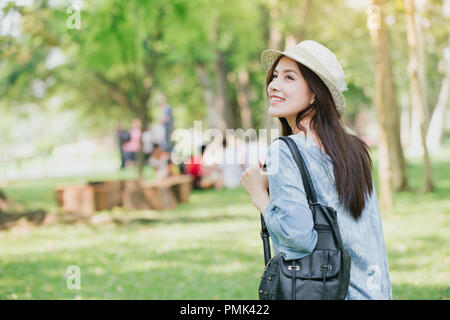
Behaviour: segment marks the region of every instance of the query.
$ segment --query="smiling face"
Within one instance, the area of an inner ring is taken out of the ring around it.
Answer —
[[[303,77],[299,69],[297,62],[287,57],[283,56],[279,61],[274,71],[269,84],[267,88],[267,92],[270,100],[270,106],[268,112],[270,116],[280,118],[284,116],[292,128],[298,113],[308,107],[314,100],[314,94]]]

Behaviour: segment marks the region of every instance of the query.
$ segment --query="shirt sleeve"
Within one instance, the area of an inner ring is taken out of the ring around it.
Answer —
[[[277,238],[279,243],[279,251],[285,253],[288,260],[301,258],[312,253],[317,243],[318,237],[317,233],[313,228],[313,220],[311,211],[308,204],[300,172],[294,160],[288,147],[285,142],[276,139],[270,146],[268,150],[266,163],[269,182],[270,203],[266,208],[264,212],[264,219],[270,235]]]

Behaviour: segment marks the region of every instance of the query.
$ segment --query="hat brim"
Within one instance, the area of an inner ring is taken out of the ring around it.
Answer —
[[[317,68],[302,57],[298,55],[293,55],[289,53],[269,49],[265,50],[261,54],[261,62],[264,69],[266,73],[270,70],[277,59],[281,55],[288,57],[304,65],[318,75],[328,88],[335,104],[337,110],[340,115],[344,114],[345,106],[345,99],[342,93],[336,86],[332,81],[328,80],[328,78],[320,72]]]

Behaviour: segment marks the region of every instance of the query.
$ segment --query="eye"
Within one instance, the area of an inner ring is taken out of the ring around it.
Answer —
[[[293,80],[295,79],[291,76],[287,75],[285,78],[286,79]],[[278,76],[274,74],[273,74],[271,78],[272,81],[274,79]]]

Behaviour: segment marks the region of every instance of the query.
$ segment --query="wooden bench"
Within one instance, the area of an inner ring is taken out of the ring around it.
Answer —
[[[124,185],[123,181],[92,181],[88,182],[88,186],[93,186],[94,194],[95,210],[106,210],[111,209],[115,207],[121,207],[123,204],[123,198],[122,196]]]
[[[137,180],[130,180],[128,181],[123,181],[123,190],[122,195],[123,207],[128,210],[144,210],[152,208],[152,207],[145,194],[143,191],[141,183]]]
[[[152,207],[153,208],[159,210],[172,209],[176,207],[177,202],[188,202],[193,185],[193,179],[191,175],[180,175],[142,183],[142,189],[144,194]]]
[[[178,202],[188,202],[193,184],[193,178],[189,175],[180,175],[158,180],[140,182],[136,180],[120,181],[93,181],[88,183],[88,185],[76,185],[60,187],[55,189],[58,206],[70,213],[77,213],[86,216],[92,215],[95,211],[104,210],[109,210],[115,207],[123,207],[129,210],[135,210],[150,209],[163,210],[175,208]]]
[[[64,209],[64,211],[71,213],[77,213],[86,216],[92,215],[95,211],[108,210],[115,207],[119,207],[123,205],[123,199],[122,195],[123,189],[123,185],[122,181],[92,181],[85,185],[75,185],[59,187],[55,189],[56,198],[58,206]]]
[[[78,185],[73,185],[71,186],[60,187],[55,190],[58,204],[61,207],[68,213],[75,213],[79,214],[83,216],[87,216],[92,215],[93,212],[96,211],[94,197],[94,186]]]

